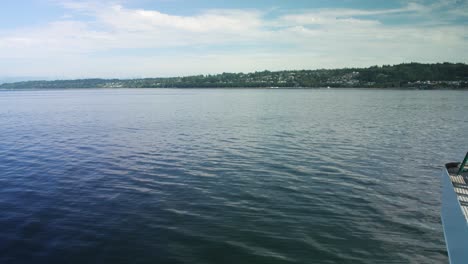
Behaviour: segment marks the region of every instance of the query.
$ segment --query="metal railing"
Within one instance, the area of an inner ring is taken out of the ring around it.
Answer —
[[[461,175],[460,174],[465,171],[468,171],[464,169],[466,164],[468,160],[468,152],[467,152],[463,161],[460,165],[460,167],[457,173],[457,175]]]

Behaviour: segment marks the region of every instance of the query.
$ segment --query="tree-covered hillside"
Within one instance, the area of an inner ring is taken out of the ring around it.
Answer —
[[[65,88],[186,88],[207,88],[216,87],[220,88],[249,87],[290,87],[294,88],[305,87],[380,88],[409,88],[430,89],[441,88],[468,89],[468,65],[460,63],[456,64],[450,63],[424,64],[414,63],[394,65],[374,66],[367,68],[355,68],[287,71],[278,71],[274,72],[266,71],[250,73],[225,73],[213,75],[202,75],[182,77],[131,79],[126,80],[112,79],[93,79],[19,82],[13,83],[7,83],[0,85],[0,89],[18,89]]]

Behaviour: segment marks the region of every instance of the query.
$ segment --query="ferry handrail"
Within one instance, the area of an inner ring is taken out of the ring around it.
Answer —
[[[460,175],[463,171],[464,173],[464,169],[466,162],[467,164],[468,158],[468,152],[467,152],[463,161],[460,165],[460,167],[457,173],[457,175]]]

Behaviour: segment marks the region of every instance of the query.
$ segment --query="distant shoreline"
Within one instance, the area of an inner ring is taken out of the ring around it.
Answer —
[[[325,69],[316,70],[272,71],[265,71],[249,73],[225,73],[213,75],[201,75],[181,77],[148,78],[132,79],[88,79],[41,81],[26,81],[0,84],[0,90],[35,89],[49,89],[130,88],[180,88],[188,89],[195,88],[204,89],[208,88],[229,89],[236,88],[241,89],[245,88],[262,89],[315,89],[338,88],[362,88],[432,90],[451,90],[458,89],[463,90],[468,89],[468,65],[463,63],[438,63],[434,64],[407,63],[390,66],[386,65],[363,68]]]
[[[78,88],[0,88],[0,92],[11,91],[55,91],[78,90],[386,90],[391,91],[389,90],[414,91],[468,91],[468,88],[429,88],[431,89],[408,87],[403,88],[401,87],[365,87],[367,88],[359,87],[335,87],[331,88],[309,87],[282,87],[278,88],[260,87],[188,87],[180,88],[176,87],[164,88],[142,87],[135,88],[123,87],[109,87],[105,88],[101,87],[90,87],[82,88],[76,87]]]

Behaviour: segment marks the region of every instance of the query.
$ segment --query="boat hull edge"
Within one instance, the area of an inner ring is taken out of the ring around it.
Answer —
[[[461,206],[451,180],[447,169],[454,165],[454,163],[449,163],[444,168],[442,174],[442,194],[441,217],[450,264],[464,264],[468,263],[468,225],[465,216],[462,211]]]

